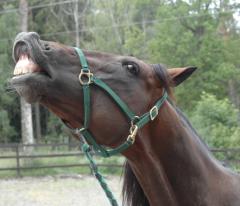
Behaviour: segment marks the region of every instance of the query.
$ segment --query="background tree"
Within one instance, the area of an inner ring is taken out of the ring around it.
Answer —
[[[238,110],[234,106],[228,99],[217,99],[215,95],[204,93],[202,93],[201,98],[198,102],[194,111],[192,114],[192,121],[200,135],[208,142],[211,147],[234,147],[235,145],[239,145],[240,141],[240,128],[238,124]]]
[[[29,4],[29,30],[37,31],[43,39],[57,41],[74,46],[79,44],[83,48],[91,50],[98,50],[127,55],[133,55],[151,63],[163,63],[169,67],[192,65],[198,67],[198,71],[184,84],[176,88],[177,103],[190,118],[200,133],[213,146],[239,146],[240,104],[240,55],[239,51],[240,43],[240,24],[236,17],[239,13],[240,5],[237,0],[196,0],[186,1],[180,0],[176,1],[166,0],[124,0],[120,1],[106,0],[102,1],[96,0],[87,1],[79,0],[31,0]],[[9,120],[1,123],[0,127],[9,128],[2,134],[7,134],[6,138],[0,138],[1,141],[13,141],[20,140],[19,136],[20,126],[17,122],[19,118],[19,106],[16,101],[16,96],[11,93],[4,93],[5,84],[4,79],[11,76],[12,67],[11,52],[12,40],[18,31],[18,16],[17,12],[18,1],[10,0],[0,4],[0,32],[1,36],[0,43],[0,67],[1,77],[0,88],[3,92],[0,98],[0,116]],[[42,141],[67,141],[68,139],[63,131],[63,127],[58,119],[40,106]],[[222,115],[220,111],[216,111],[211,105],[222,108],[223,115],[229,113],[230,118],[234,119],[237,125],[229,125],[217,118],[211,118],[204,111],[213,111]],[[200,123],[204,118],[209,119],[209,124],[214,126],[209,129]],[[229,141],[226,141],[227,136]]]
[[[32,109],[31,105],[27,103],[24,99],[20,97],[21,109],[21,130],[22,142],[25,144],[33,144],[34,142],[33,132],[32,115]],[[20,18],[20,31],[25,32],[29,31],[28,30],[28,4],[27,0],[20,0],[19,4]],[[28,147],[25,149],[30,151],[31,149],[32,148]]]

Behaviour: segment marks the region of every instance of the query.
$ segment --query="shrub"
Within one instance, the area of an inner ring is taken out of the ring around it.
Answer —
[[[192,121],[194,125],[198,132],[208,144],[212,147],[236,147],[240,145],[240,129],[238,119],[239,111],[232,105],[228,99],[217,99],[216,96],[204,92],[201,96],[201,100],[197,104],[195,109],[191,116]]]

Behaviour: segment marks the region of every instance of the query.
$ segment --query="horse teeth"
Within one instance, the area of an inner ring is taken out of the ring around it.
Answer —
[[[18,61],[15,66],[15,68],[13,73],[14,75],[18,75],[40,71],[40,69],[38,65],[34,63],[31,59],[26,56],[20,56]]]
[[[23,70],[23,74],[28,73],[29,72],[27,67],[24,67]]]
[[[18,75],[20,73],[20,69],[19,68],[15,68],[14,71],[14,75]]]
[[[16,67],[14,70],[13,74],[16,75],[18,75],[28,73],[30,72],[28,68],[24,67]]]

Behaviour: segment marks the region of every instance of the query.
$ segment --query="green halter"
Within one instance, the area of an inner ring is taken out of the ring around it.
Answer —
[[[122,152],[128,148],[134,143],[138,130],[142,127],[147,123],[154,120],[158,114],[160,108],[168,97],[166,90],[163,95],[148,112],[139,117],[134,114],[129,108],[121,99],[108,85],[98,78],[93,75],[90,70],[88,66],[87,61],[81,49],[75,47],[75,49],[79,56],[82,68],[79,77],[80,84],[82,85],[83,91],[84,120],[83,127],[76,129],[76,133],[80,133],[84,138],[86,142],[93,146],[95,152],[104,157],[109,157]],[[114,149],[108,149],[98,144],[88,129],[90,116],[90,84],[95,84],[103,90],[108,93],[108,94],[115,102],[119,106],[123,113],[127,116],[131,123],[128,138],[127,136],[126,141],[116,148]]]
[[[150,111],[146,113],[139,117],[134,114],[129,108],[113,90],[106,84],[101,80],[94,76],[89,69],[86,59],[81,49],[75,47],[75,49],[79,56],[82,68],[79,77],[80,84],[82,85],[83,91],[84,120],[83,127],[79,129],[75,129],[75,133],[81,136],[86,143],[82,145],[82,150],[85,154],[90,163],[91,168],[93,173],[99,182],[112,206],[118,206],[118,204],[107,184],[103,176],[99,173],[97,165],[93,159],[91,152],[90,143],[95,151],[95,152],[104,157],[109,157],[113,155],[118,154],[122,152],[128,148],[135,142],[135,138],[139,129],[149,122],[154,120],[158,114],[160,108],[167,98],[167,93],[165,90],[163,95],[150,110]],[[121,144],[121,145],[114,149],[108,149],[98,144],[88,129],[90,116],[90,84],[94,84],[99,87],[106,92],[115,102],[129,119],[131,123],[129,134],[125,142]]]

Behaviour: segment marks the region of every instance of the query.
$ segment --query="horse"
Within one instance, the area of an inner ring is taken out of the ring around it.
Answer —
[[[25,100],[30,103],[38,102],[49,109],[67,124],[70,128],[81,128],[84,123],[84,108],[83,101],[84,97],[83,86],[79,81],[88,82],[91,113],[89,117],[89,130],[94,136],[96,143],[111,148],[115,148],[124,143],[129,134],[130,121],[111,97],[103,90],[94,84],[90,84],[89,79],[93,76],[99,79],[111,88],[119,97],[136,115],[136,119],[143,114],[149,114],[149,122],[135,132],[131,130],[131,134],[134,133],[134,140],[130,146],[121,152],[127,159],[124,172],[123,195],[123,204],[130,206],[240,206],[240,179],[239,175],[226,168],[217,160],[213,156],[206,145],[201,139],[188,120],[175,104],[172,89],[186,80],[195,71],[197,67],[189,67],[166,69],[162,64],[149,64],[132,56],[124,56],[94,51],[83,50],[84,57],[91,71],[89,74],[79,75],[83,67],[75,48],[55,42],[43,41],[36,32],[25,32],[17,34],[13,47],[13,57],[16,63],[10,83]],[[159,108],[153,107],[159,99],[163,97],[164,93],[169,95],[164,100]]]

